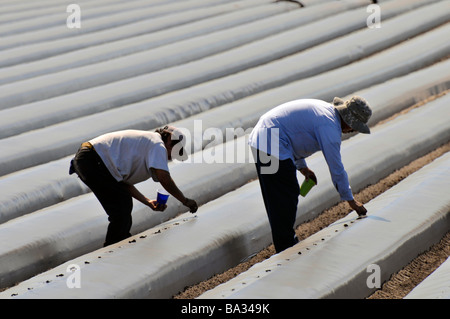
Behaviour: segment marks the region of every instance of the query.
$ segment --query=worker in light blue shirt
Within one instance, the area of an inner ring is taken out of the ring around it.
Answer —
[[[294,225],[297,211],[299,188],[296,171],[298,170],[308,179],[312,179],[317,185],[317,179],[313,171],[308,168],[305,159],[317,151],[321,150],[329,167],[332,181],[342,200],[346,200],[350,205],[360,216],[365,215],[367,211],[362,204],[355,200],[341,158],[340,149],[342,133],[349,133],[355,131],[368,134],[370,130],[367,124],[372,112],[366,101],[362,97],[355,96],[346,102],[339,98],[335,98],[332,104],[318,99],[301,99],[285,103],[276,107],[262,115],[249,137],[249,144],[252,148],[255,157],[258,176],[265,205],[272,231],[272,236],[276,251],[279,252],[293,245],[298,241],[295,236]]]

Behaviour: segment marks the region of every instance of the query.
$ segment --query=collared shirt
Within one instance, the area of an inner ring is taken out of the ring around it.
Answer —
[[[338,111],[329,103],[316,99],[300,99],[280,105],[264,114],[259,120],[249,137],[249,145],[282,160],[291,158],[298,169],[306,166],[305,158],[320,150],[323,154],[328,165],[333,183],[340,195],[342,200],[352,200],[353,197],[347,174],[342,163],[340,151],[342,130]]]
[[[119,182],[123,182],[133,185],[148,179],[151,177],[157,182],[157,177],[152,173],[152,169],[159,169],[169,171],[167,151],[159,133],[137,130],[125,130],[105,134],[93,139],[89,141],[92,145],[114,178]]]

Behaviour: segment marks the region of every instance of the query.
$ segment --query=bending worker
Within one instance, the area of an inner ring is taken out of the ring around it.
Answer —
[[[297,178],[297,170],[308,179],[312,179],[317,185],[317,179],[314,172],[307,165],[304,159],[319,150],[322,151],[330,171],[332,181],[342,200],[346,200],[349,204],[360,216],[368,213],[363,205],[354,199],[347,175],[341,159],[340,149],[342,133],[349,133],[355,131],[368,134],[370,130],[367,124],[372,112],[366,101],[362,97],[355,96],[346,101],[336,97],[332,104],[316,99],[300,99],[280,105],[262,115],[249,137],[249,144],[252,148],[256,163],[256,167],[266,210],[271,228],[273,241],[277,253],[296,244],[298,240],[295,235],[294,226],[297,210],[299,191],[300,187]]]
[[[198,207],[195,201],[184,196],[171,177],[168,166],[168,160],[174,159],[182,159],[186,157],[183,146],[185,139],[180,130],[171,126],[166,126],[153,132],[136,130],[127,130],[109,133],[100,136],[82,144],[71,163],[70,174],[76,172],[79,177],[93,192],[108,215],[109,223],[104,246],[113,244],[131,236],[130,231],[132,224],[132,197],[156,211],[164,211],[167,206],[159,204],[156,200],[151,200],[143,195],[134,185],[150,178],[159,183],[173,196],[190,209],[192,213],[196,212]]]

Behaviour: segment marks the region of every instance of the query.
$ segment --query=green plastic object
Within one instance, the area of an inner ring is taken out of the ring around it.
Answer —
[[[305,197],[311,189],[312,187],[316,185],[314,181],[311,179],[305,179],[300,188],[300,195],[303,197]]]

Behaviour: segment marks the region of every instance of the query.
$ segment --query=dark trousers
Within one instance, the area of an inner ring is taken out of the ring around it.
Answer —
[[[86,147],[81,147],[76,154],[71,163],[71,172],[75,171],[82,181],[90,188],[97,198],[108,215],[109,224],[107,230],[106,238],[104,244],[106,246],[116,243],[131,236],[130,231],[132,224],[132,218],[131,216],[133,204],[131,195],[126,184],[122,182],[117,182],[108,170],[99,156],[94,149]]]
[[[282,251],[298,243],[294,228],[297,210],[298,201],[298,197],[300,193],[297,177],[297,171],[295,166],[291,159],[283,160],[279,160],[269,155],[253,150],[256,161],[256,167],[262,194],[272,233],[273,242],[277,253]],[[263,173],[262,168],[274,165],[274,160],[278,162],[278,169],[269,173]],[[270,162],[266,161],[270,158]]]

